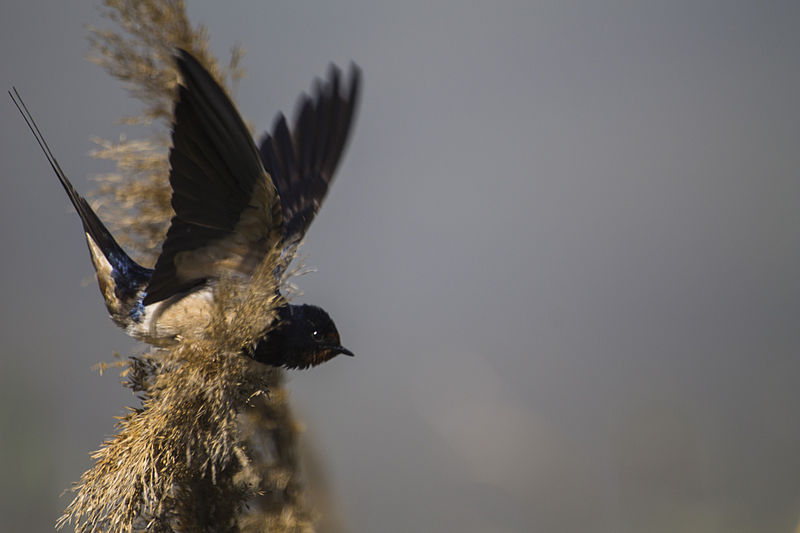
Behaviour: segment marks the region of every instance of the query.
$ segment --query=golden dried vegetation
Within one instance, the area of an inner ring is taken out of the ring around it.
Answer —
[[[277,253],[268,254],[247,287],[222,281],[214,318],[205,339],[184,340],[173,347],[157,349],[122,362],[124,384],[136,392],[142,404],[119,419],[114,435],[92,455],[94,463],[74,487],[75,496],[59,521],[59,528],[71,523],[77,531],[313,531],[312,513],[304,500],[304,490],[298,474],[297,425],[289,409],[282,371],[256,363],[240,353],[270,327],[277,301],[273,271]],[[123,118],[124,123],[152,125],[154,131],[149,139],[100,141],[95,156],[116,161],[118,173],[101,178],[97,198],[122,243],[136,251],[140,262],[153,264],[172,214],[168,181],[168,131],[177,81],[173,57],[175,46],[191,51],[221,82],[240,79],[242,50],[234,47],[228,67],[222,71],[208,50],[206,29],[189,24],[182,0],[104,0],[102,11],[114,24],[114,29],[91,29],[91,59],[122,81],[145,106],[141,116]]]

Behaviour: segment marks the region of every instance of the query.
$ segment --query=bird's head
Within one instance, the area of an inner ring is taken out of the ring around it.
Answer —
[[[252,356],[257,361],[274,366],[282,366],[289,369],[296,368],[302,369],[318,365],[331,359],[339,354],[354,355],[351,351],[341,346],[339,334],[330,316],[321,308],[310,305],[288,305],[278,308],[278,324],[257,344]]]

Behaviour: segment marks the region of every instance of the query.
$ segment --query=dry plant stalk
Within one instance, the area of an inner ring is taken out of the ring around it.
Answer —
[[[116,434],[92,455],[95,462],[74,489],[78,493],[58,521],[59,528],[72,522],[77,531],[313,531],[312,514],[306,506],[298,472],[297,441],[298,427],[289,410],[282,371],[244,358],[240,352],[268,329],[279,303],[273,273],[277,251],[269,253],[246,287],[221,281],[215,316],[204,340],[184,340],[175,346],[129,359],[123,373],[125,384],[137,393],[143,404],[119,419]],[[220,81],[225,78],[207,49],[207,33],[204,27],[193,27],[188,21],[182,0],[104,0],[103,13],[120,28],[116,30],[91,29],[91,59],[125,82],[131,93],[146,104],[142,116],[123,119],[132,124],[170,123],[177,79],[173,57],[174,46],[191,51]],[[154,262],[171,216],[167,132],[163,130],[147,140],[99,141],[95,156],[116,161],[119,173],[102,178],[97,196],[115,210],[114,227],[122,242]],[[241,50],[235,47],[226,76],[233,80],[241,78]]]
[[[269,325],[274,314],[275,282],[272,273],[274,254],[261,265],[246,290],[230,282],[220,289],[213,321],[205,338],[200,340],[186,340],[169,349],[135,360],[128,376],[130,386],[142,395],[142,407],[132,411],[119,422],[116,435],[94,454],[95,465],[82,476],[78,494],[64,515],[84,518],[78,530],[128,530],[133,525],[161,530],[200,531],[235,530],[238,513],[246,498],[255,493],[261,481],[259,473],[252,465],[240,436],[239,410],[263,392],[274,379],[274,370],[241,356],[242,349],[256,339]]]
[[[245,75],[241,65],[243,50],[237,46],[233,48],[228,66],[222,70],[208,50],[208,32],[202,25],[192,26],[188,21],[183,0],[104,0],[102,14],[119,26],[118,30],[91,29],[89,58],[124,83],[131,94],[145,104],[141,116],[123,117],[121,121],[128,124],[147,125],[157,122],[163,127],[150,138],[131,141],[123,138],[118,142],[96,139],[99,148],[92,154],[96,157],[116,161],[119,173],[101,177],[97,196],[124,214],[114,218],[113,230],[122,230],[119,241],[149,259],[140,264],[154,263],[166,231],[171,215],[167,152],[169,145],[168,130],[171,121],[177,82],[174,54],[176,46],[189,51],[214,75],[224,88],[226,78],[235,83]]]

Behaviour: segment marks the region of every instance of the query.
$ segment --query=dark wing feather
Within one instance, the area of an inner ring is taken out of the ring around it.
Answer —
[[[313,96],[303,95],[297,103],[294,128],[290,133],[285,117],[281,114],[276,118],[271,135],[265,135],[260,144],[259,150],[264,167],[271,177],[279,195],[283,220],[283,237],[287,244],[295,243],[301,239],[314,218],[327,192],[349,137],[360,94],[360,71],[357,66],[351,64],[348,87],[344,90],[340,87],[341,72],[332,64],[326,82],[316,81]]]
[[[173,191],[171,203],[175,212],[144,300],[145,305],[163,300],[230,271],[249,274],[282,232],[282,221],[274,189],[267,181],[258,151],[245,125],[225,92],[203,66],[187,52],[180,50],[176,59],[182,79],[175,111],[170,156],[170,181]]]

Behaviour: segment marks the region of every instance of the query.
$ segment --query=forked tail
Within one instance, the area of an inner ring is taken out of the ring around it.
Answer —
[[[75,189],[60,166],[17,90],[13,88],[9,95],[20,112],[80,217],[86,234],[88,244],[99,282],[109,310],[116,322],[118,314],[126,314],[134,298],[144,287],[152,275],[152,271],[139,265],[126,254],[84,198]]]

